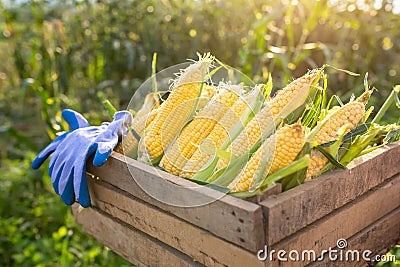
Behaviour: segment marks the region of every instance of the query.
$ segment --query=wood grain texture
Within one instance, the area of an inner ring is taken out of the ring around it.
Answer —
[[[202,266],[187,256],[144,234],[98,210],[92,208],[80,209],[78,205],[74,203],[73,208],[73,214],[78,223],[82,225],[84,231],[94,237],[100,242],[107,246],[126,259],[137,266],[156,266],[164,267],[177,266],[181,267],[196,266]]]
[[[295,234],[287,238],[272,246],[276,251],[282,249],[286,251],[295,250],[313,250],[319,255],[321,251],[330,247],[334,248],[338,239],[342,238],[347,239],[351,238],[354,234],[359,232],[378,221],[383,217],[391,213],[400,206],[400,174],[383,183],[380,187],[374,189],[360,197],[356,200],[340,208],[333,213],[299,231]],[[283,263],[279,266],[303,266],[305,263]],[[376,245],[371,245],[372,250]],[[388,237],[381,237],[384,239]]]
[[[400,141],[394,144],[380,148],[352,162],[347,171],[337,170],[329,172],[316,179],[278,195],[272,196],[261,202],[264,209],[266,241],[267,245],[272,245],[298,231],[310,224],[322,218],[330,213],[362,195],[391,177],[400,172]]]
[[[99,168],[88,164],[88,172],[94,176],[101,177],[101,181],[106,182],[128,193],[133,196],[206,230],[224,239],[253,252],[257,251],[264,246],[264,242],[263,216],[261,207],[257,204],[242,200],[222,193],[207,187],[199,186],[187,180],[180,178],[134,160],[114,152],[106,164]],[[168,204],[178,201],[180,206]],[[236,231],[239,226],[241,228],[241,232]]]
[[[348,245],[345,251],[352,250],[356,250],[360,252],[368,250],[372,252],[369,257],[372,261],[366,261],[362,259],[361,252],[360,255],[360,261],[340,262],[332,262],[327,258],[323,261],[309,264],[309,267],[313,267],[317,266],[321,267],[325,266],[328,267],[345,267],[350,265],[354,267],[363,266],[374,266],[377,262],[374,260],[377,255],[381,256],[385,254],[389,248],[392,248],[400,238],[400,208],[397,208],[368,227],[364,229],[347,240]]]
[[[206,266],[264,266],[262,262],[257,259],[256,253],[252,253],[237,246],[225,241],[206,231],[182,220],[173,215],[151,206],[106,183],[95,181],[90,181],[89,186],[93,200],[93,205],[114,217],[123,221],[137,229],[184,253],[198,262]],[[237,225],[237,234],[241,232],[240,225]]]
[[[277,183],[277,184],[267,190],[261,195],[257,195],[247,199],[245,200],[248,201],[259,204],[266,199],[272,196],[274,196],[280,194],[282,191],[282,185],[279,183]]]

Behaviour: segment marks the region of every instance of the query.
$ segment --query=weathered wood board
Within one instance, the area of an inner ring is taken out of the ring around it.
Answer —
[[[360,261],[342,262],[333,262],[326,259],[320,263],[311,263],[310,267],[318,266],[345,267],[350,265],[355,267],[368,265],[373,267],[376,264],[375,257],[384,255],[388,250],[389,248],[393,247],[398,240],[400,240],[400,208],[397,208],[368,227],[364,229],[347,240],[347,248],[350,250],[356,250],[362,252],[369,249],[372,253],[369,257],[372,261],[366,261],[362,260],[362,256],[360,256]]]
[[[198,191],[198,186],[189,181],[161,171],[156,172],[154,168],[132,159],[126,158],[122,154],[113,153],[113,155],[106,164],[99,168],[92,166],[88,166],[88,172],[93,175],[99,177],[103,181],[113,185],[122,190],[146,202],[215,234],[250,251],[254,252],[263,247],[264,243],[264,235],[262,210],[259,205],[230,196],[209,188],[203,188]],[[179,207],[167,204],[158,200],[145,192],[142,188],[150,190],[154,190],[153,193],[164,198],[164,200],[173,202],[175,198],[180,198],[182,203],[189,207]],[[194,207],[189,206],[197,204],[195,203],[208,203]],[[135,179],[132,178],[131,172],[135,172]],[[131,171],[127,168],[128,164]],[[241,230],[239,233],[238,226]]]
[[[118,221],[106,214],[94,208],[81,209],[76,203],[73,207],[73,212],[77,222],[83,226],[83,230],[94,237],[100,242],[107,246],[120,255],[132,263],[138,266],[163,266],[167,267],[174,266],[180,267],[193,266],[201,266],[192,259],[170,247],[144,234],[128,225]]]
[[[337,170],[327,173],[316,179],[290,190],[277,195],[272,196],[262,202],[266,224],[266,243],[271,245],[294,233],[350,202],[400,172],[400,141],[395,144],[378,149],[358,159],[349,166],[349,170]]]
[[[312,250],[319,254],[325,249],[336,247],[337,240],[342,239],[349,239],[355,234],[359,232],[378,221],[383,217],[391,213],[396,209],[400,207],[400,174],[387,181],[378,188],[369,192],[352,202],[338,209],[333,213],[310,225],[298,232],[274,245],[270,248],[277,251],[282,249],[286,251],[297,250]],[[302,266],[303,263],[295,264],[291,262],[286,264],[282,264],[282,266]],[[398,226],[400,229],[400,221],[398,221]],[[369,249],[367,246],[363,249]],[[374,244],[371,249],[375,248]]]
[[[243,249],[215,236],[213,234],[186,222],[171,214],[149,205],[108,184],[96,181],[89,184],[91,190],[91,194],[94,198],[93,205],[103,211],[120,220],[178,250],[190,256],[200,263],[206,265],[216,265],[239,266],[244,266],[249,263],[252,266],[262,266],[263,264],[257,259],[256,254]],[[236,231],[241,232],[241,227],[239,224]]]

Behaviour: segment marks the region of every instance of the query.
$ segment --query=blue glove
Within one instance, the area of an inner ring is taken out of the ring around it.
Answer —
[[[84,207],[90,206],[90,198],[87,185],[86,176],[86,162],[89,156],[94,155],[93,165],[100,166],[104,164],[119,141],[128,131],[132,120],[132,115],[127,111],[120,111],[115,114],[113,122],[109,123],[104,123],[100,126],[89,126],[87,122],[84,124],[81,116],[74,120],[64,116],[64,111],[63,116],[73,129],[57,138],[41,152],[38,155],[32,163],[32,168],[37,169],[46,159],[50,154],[54,152],[49,165],[49,172],[55,192],[60,195],[65,204],[69,205],[73,204],[76,197],[80,204]]]
[[[74,111],[69,109],[66,109],[62,111],[62,116],[63,118],[68,124],[71,129],[71,131],[65,133],[59,136],[43,150],[39,153],[32,163],[32,168],[34,169],[38,169],[48,157],[51,153],[53,153],[60,143],[68,135],[73,131],[79,128],[87,127],[90,126],[90,125],[86,119],[80,114]]]

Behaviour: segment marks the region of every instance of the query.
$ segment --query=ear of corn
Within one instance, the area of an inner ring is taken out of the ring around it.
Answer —
[[[365,104],[359,100],[353,101],[337,109],[330,114],[318,125],[315,128],[310,134],[311,142],[314,145],[319,145],[333,141],[338,139],[339,135],[339,131],[342,127],[346,126],[346,133],[354,129],[364,116],[365,114]],[[318,151],[312,151],[310,165],[307,170],[306,181],[318,175],[325,165],[330,161]]]
[[[295,160],[305,143],[305,134],[304,127],[299,123],[291,125],[287,125],[277,130],[275,134],[266,139],[259,148],[253,155],[237,177],[228,187],[233,192],[248,190],[254,183],[258,177],[264,178],[269,174],[273,173],[280,169],[289,165]]]
[[[148,118],[147,116],[145,123],[144,121],[145,129],[147,129],[150,125],[153,121],[154,121],[160,110],[160,108],[155,108],[157,109],[153,109],[148,115]]]
[[[262,194],[267,190],[272,187],[276,185],[276,182],[282,183],[285,179],[290,178],[296,178],[295,175],[301,172],[306,169],[309,164],[310,158],[309,154],[305,154],[300,156],[301,152],[300,152],[297,159],[289,165],[282,168],[271,174],[269,174],[257,184],[253,184],[247,191],[229,192],[230,195],[240,198],[247,198]],[[291,188],[299,184],[296,184],[289,188]]]
[[[186,163],[197,149],[198,144],[207,137],[217,123],[225,113],[235,102],[238,98],[238,94],[232,90],[223,88],[199,113],[182,131],[175,142],[168,149],[165,154],[160,163],[160,166],[172,174],[178,175]]]
[[[137,148],[138,143],[138,139],[143,136],[144,132],[154,120],[158,114],[161,109],[159,107],[160,105],[158,97],[154,94],[151,93],[146,96],[144,103],[140,110],[136,113],[131,127],[135,132],[139,136],[136,136],[131,132],[128,133],[115,149],[115,151],[123,154],[127,154]],[[197,108],[198,110],[202,109],[215,94],[217,89],[211,85],[204,85],[202,91],[201,96],[199,100]]]
[[[310,163],[307,169],[306,177],[305,181],[309,180],[317,175],[326,165],[329,161],[322,153],[316,150],[313,150],[311,153],[310,159]]]
[[[327,118],[321,122],[323,126],[319,128],[318,131],[312,139],[311,143],[320,145],[332,141],[337,140],[338,136],[338,130],[345,125],[348,125],[347,132],[349,132],[358,124],[365,114],[365,105],[357,101],[353,101],[349,103],[336,110],[331,114]]]
[[[202,89],[204,81],[213,58],[207,54],[205,57],[187,67],[173,84],[172,91],[167,99],[159,108],[158,114],[141,141],[139,149],[139,160],[154,163],[160,159],[166,149],[187,121],[192,113]]]
[[[197,110],[200,110],[205,107],[212,97],[216,94],[217,90],[215,86],[207,84],[204,84],[202,90],[197,107]]]
[[[302,105],[304,104],[310,92],[311,85],[321,77],[323,69],[316,69],[309,72],[303,76],[293,81],[277,93],[251,121],[247,124],[245,128],[235,140],[231,144],[228,149],[229,152],[236,156],[240,156],[247,151],[264,135],[268,135],[268,129],[274,121],[274,117],[285,117]],[[218,163],[218,168],[222,168],[228,164],[228,160],[221,159]]]
[[[197,110],[201,110],[210,100],[215,94],[216,93],[216,89],[213,85],[209,85],[205,84],[203,86],[201,95],[197,106]],[[149,126],[154,120],[160,111],[159,104],[155,105],[153,110],[148,114],[147,118],[145,118],[145,128],[146,130]]]
[[[213,129],[210,133],[201,143],[202,146],[220,148],[226,140],[226,139],[230,137],[230,132],[233,126],[235,126],[241,119],[247,108],[252,107],[256,104],[255,101],[259,101],[262,92],[256,88],[247,95],[243,97],[239,97],[233,105],[224,115],[217,123]],[[210,161],[214,156],[214,155],[203,151],[198,147],[190,159],[185,165],[181,172],[179,176],[187,178],[192,178],[202,167],[206,167],[206,163]]]

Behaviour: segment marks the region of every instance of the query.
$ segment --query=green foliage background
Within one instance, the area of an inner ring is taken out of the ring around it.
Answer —
[[[68,266],[125,265],[129,264],[83,233],[73,219],[71,212],[54,194],[46,171],[31,171],[29,165],[35,154],[53,138],[56,132],[66,129],[59,116],[62,108],[71,108],[83,113],[93,125],[109,118],[101,102],[106,98],[119,108],[125,108],[135,90],[151,74],[151,61],[154,51],[158,54],[157,69],[161,69],[196,57],[196,52],[210,52],[221,60],[241,70],[258,82],[264,82],[271,72],[276,88],[280,88],[293,78],[302,75],[306,70],[326,63],[362,74],[358,78],[335,72],[329,74],[329,90],[347,99],[355,92],[362,91],[364,75],[368,71],[369,82],[378,89],[372,104],[378,105],[398,81],[400,70],[400,36],[399,1],[379,0],[354,1],[316,0],[305,1],[239,0],[226,1],[216,0],[192,0],[180,1],[161,0],[93,1],[55,0],[51,1],[4,1],[0,2],[0,170],[0,244],[0,266],[51,266],[60,264]],[[384,119],[393,122],[399,118],[398,110],[392,109]]]

